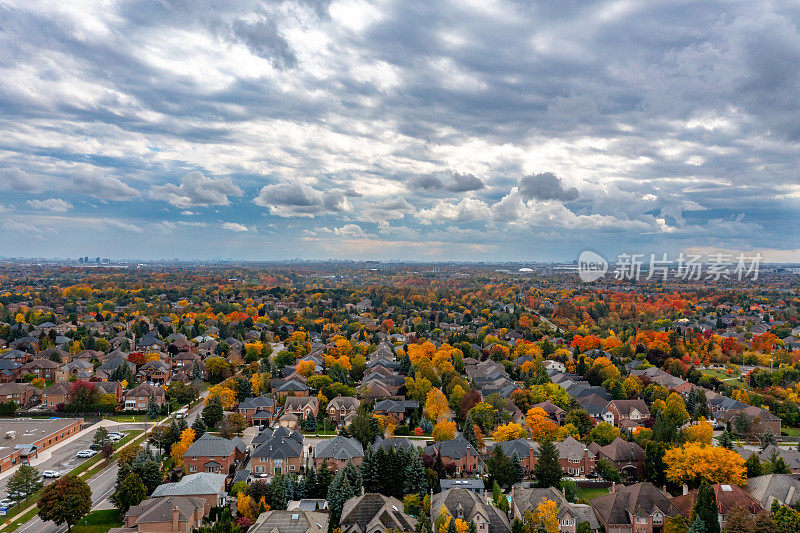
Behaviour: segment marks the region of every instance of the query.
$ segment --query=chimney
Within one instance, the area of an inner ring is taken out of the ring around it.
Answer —
[[[687,484],[683,484],[682,487],[682,493],[683,495],[687,495],[688,493],[688,486]]]
[[[670,498],[670,496],[667,491],[666,485],[663,485],[661,490],[662,494],[663,494],[669,498]]]
[[[176,505],[173,509],[172,514],[172,531],[179,531],[179,517],[180,513],[178,508]]]
[[[790,485],[786,498],[785,505],[790,505],[793,496],[795,492],[795,487],[794,485]]]

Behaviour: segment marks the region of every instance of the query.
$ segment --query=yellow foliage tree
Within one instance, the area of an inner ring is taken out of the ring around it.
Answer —
[[[498,442],[513,440],[519,438],[526,438],[528,434],[524,427],[519,424],[512,422],[498,426],[492,434],[492,439]]]
[[[529,429],[531,438],[539,442],[546,440],[555,440],[558,435],[559,429],[558,425],[547,417],[546,413],[541,407],[532,407],[526,414],[526,423]]]
[[[206,404],[211,397],[215,396],[219,397],[225,410],[229,410],[236,404],[236,394],[234,391],[223,384],[218,384],[210,388],[208,397],[206,399]]]
[[[547,533],[559,533],[558,508],[555,502],[547,498],[543,498],[540,502],[533,514],[534,523],[541,524],[541,525]]]
[[[676,483],[688,483],[695,484],[704,479],[710,484],[722,483],[744,485],[746,477],[746,469],[744,465],[744,459],[736,452],[722,447],[708,446],[695,442],[691,442],[679,447],[672,448],[665,453],[664,458],[667,479]]]
[[[701,444],[710,445],[713,437],[713,426],[709,422],[702,418],[697,424],[690,425],[683,429],[684,436],[687,442],[696,442]]]
[[[442,420],[435,425],[432,434],[433,438],[435,442],[450,440],[455,437],[456,425],[455,421],[450,421]]]
[[[313,360],[299,361],[295,367],[295,371],[299,374],[307,377],[311,376],[314,372],[316,368],[316,364]]]
[[[183,456],[195,440],[195,431],[190,428],[186,428],[181,434],[180,440],[172,445],[171,452],[171,457],[173,460],[176,467],[181,467],[183,464]]]
[[[433,388],[427,393],[425,405],[425,411],[427,415],[432,421],[437,422],[445,418],[449,412],[449,407],[447,399],[440,389],[436,388]]]
[[[431,381],[422,377],[410,378],[412,377],[405,377],[405,385],[409,396],[418,401],[423,401],[432,387]]]

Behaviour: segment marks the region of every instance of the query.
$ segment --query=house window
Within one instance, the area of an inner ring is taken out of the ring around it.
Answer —
[[[191,465],[189,470],[191,471],[189,472],[196,472],[196,467],[195,465]]]
[[[637,517],[637,524],[646,524],[647,522],[647,518],[645,517]]]
[[[654,525],[661,525],[663,521],[663,516],[659,513],[657,513],[653,515],[653,521]]]
[[[264,471],[264,467],[262,466],[257,466],[256,469],[256,473],[263,473]]]

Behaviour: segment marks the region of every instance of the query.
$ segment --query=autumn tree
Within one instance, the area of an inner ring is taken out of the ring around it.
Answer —
[[[511,423],[498,426],[492,434],[492,437],[495,442],[500,442],[512,440],[520,438],[526,438],[528,433],[520,424],[511,422]]]
[[[559,531],[558,508],[555,502],[547,498],[543,498],[536,508],[533,514],[533,519],[534,523],[540,524],[543,529],[546,533],[558,533]]]
[[[682,446],[667,450],[664,456],[664,462],[666,466],[666,475],[668,480],[677,483],[698,484],[702,479],[711,484],[721,483],[743,485],[745,481],[746,470],[743,458],[735,452],[722,447],[707,446],[697,443],[687,443]]]
[[[546,413],[541,407],[532,407],[526,414],[526,424],[530,431],[530,437],[539,442],[550,440],[555,440],[559,430],[559,425],[548,418]]]
[[[427,393],[425,405],[425,412],[430,419],[435,422],[445,419],[449,412],[449,405],[447,399],[440,389],[436,388],[433,388]]]
[[[44,488],[37,504],[39,517],[44,521],[52,521],[59,525],[65,522],[69,532],[71,527],[90,511],[92,500],[92,492],[88,484],[77,476],[69,474],[59,479]]]
[[[456,425],[455,421],[450,421],[442,420],[435,425],[433,429],[432,436],[435,442],[451,440],[455,437]]]
[[[701,444],[710,445],[713,437],[713,426],[709,422],[702,418],[698,423],[687,426],[683,430],[683,434],[686,442],[696,442]]]
[[[172,445],[171,453],[170,455],[173,460],[176,467],[181,467],[183,464],[183,456],[195,440],[195,431],[190,428],[183,430],[179,441]]]

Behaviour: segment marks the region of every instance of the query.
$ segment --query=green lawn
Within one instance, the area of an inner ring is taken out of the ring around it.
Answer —
[[[750,389],[749,385],[742,381],[739,381],[737,375],[728,375],[725,371],[705,369],[699,371],[705,375],[709,375],[717,378],[729,385],[747,390],[749,391]]]
[[[139,422],[155,422],[158,420],[149,418],[146,414],[121,414],[117,415],[105,416],[104,419],[112,420],[118,422],[128,422],[132,423]]]
[[[577,500],[584,499],[588,501],[594,498],[608,494],[609,494],[609,490],[605,488],[577,488]]]
[[[123,525],[119,517],[118,511],[115,508],[110,510],[102,510],[90,512],[72,528],[72,533],[106,533],[110,528],[119,527]]]
[[[786,433],[788,435],[786,436],[795,437],[800,437],[800,428],[788,427],[783,426],[781,429],[782,433]]]

